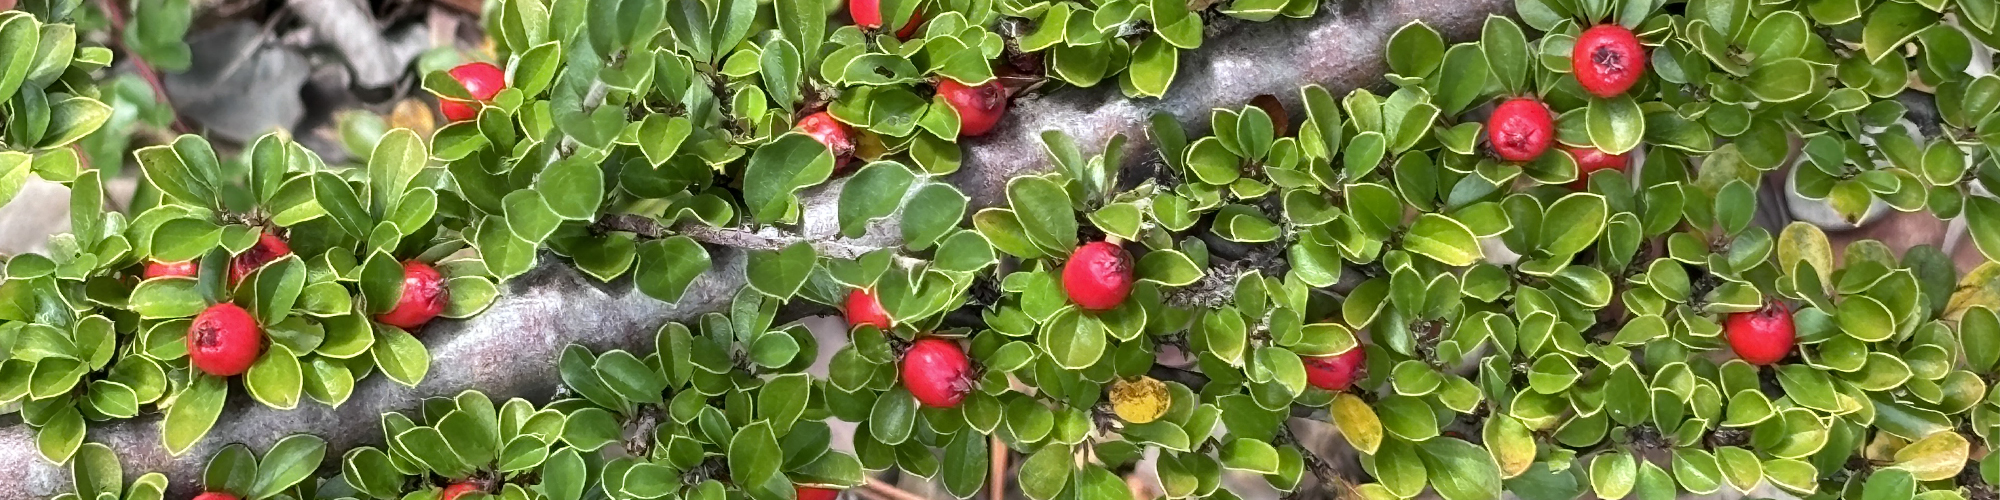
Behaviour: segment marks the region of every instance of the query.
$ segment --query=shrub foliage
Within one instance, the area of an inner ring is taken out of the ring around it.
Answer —
[[[366,376],[416,386],[434,361],[415,332],[374,321],[402,298],[403,260],[433,263],[448,277],[447,319],[478,315],[510,279],[553,257],[600,280],[626,279],[659,301],[677,301],[725,246],[749,251],[743,288],[723,311],[659,328],[650,351],[563,351],[558,400],[494,402],[479,391],[426,400],[381,418],[382,437],[328,460],[320,438],[294,435],[261,454],[233,445],[212,458],[200,486],[240,498],[451,498],[454,483],[507,499],[794,498],[797,485],[846,489],[891,468],[934,479],[961,498],[987,487],[992,445],[1022,454],[1017,487],[1032,499],[1127,496],[1120,475],[1148,456],[1167,498],[1236,496],[1220,484],[1225,472],[1259,476],[1288,493],[1314,480],[1363,498],[1621,498],[1773,487],[1805,497],[1880,500],[1992,498],[2000,461],[1982,459],[2000,419],[1990,385],[2000,360],[2000,162],[2000,77],[1988,74],[2000,6],[1992,0],[1517,0],[1517,17],[1488,17],[1477,41],[1451,43],[1419,19],[1388,37],[1386,86],[1338,95],[1308,81],[1295,95],[1214,109],[1203,137],[1160,115],[1143,136],[1088,145],[1045,131],[1048,171],[1007,181],[1004,205],[978,208],[942,177],[960,168],[958,111],[932,91],[941,77],[972,85],[1006,77],[1079,87],[1116,84],[1129,97],[1165,95],[1182,51],[1199,49],[1206,24],[1316,15],[1318,1],[1223,2],[882,0],[883,19],[923,18],[910,38],[851,26],[818,1],[498,0],[484,16],[508,84],[471,119],[422,135],[393,129],[352,165],[333,165],[279,133],[260,138],[232,157],[194,134],[134,151],[148,191],[129,212],[104,210],[104,179],[71,146],[93,134],[124,135],[94,84],[112,51],[80,44],[68,3],[28,2],[0,20],[0,204],[32,176],[70,186],[71,228],[43,253],[8,257],[0,290],[0,400],[16,403],[43,459],[73,468],[77,498],[160,498],[168,478],[154,473],[126,482],[109,447],[84,442],[88,426],[160,412],[160,445],[179,455],[228,418],[222,404],[235,389],[272,408],[343,404]],[[1960,219],[1985,262],[1965,270],[1940,248],[1857,241],[1835,249],[1819,224],[1757,224],[1763,189],[1857,225],[1897,210]],[[1630,168],[1586,172],[1562,149],[1520,163],[1497,160],[1484,137],[1492,103],[1526,96],[1548,107],[1559,147],[1629,156]],[[239,384],[189,367],[189,318],[224,301],[247,308],[269,339]],[[1630,28],[1645,47],[1645,77],[1623,94],[1598,98],[1572,76],[1578,34],[1597,23]],[[959,342],[975,365],[971,392],[954,408],[921,406],[898,376],[908,344],[926,336]],[[1112,310],[1084,310],[1066,298],[1063,265],[1078,244],[1108,239],[1135,253],[1133,293]],[[846,344],[824,345],[780,308],[806,302],[839,307],[858,289],[876,297],[893,326],[856,326]],[[1731,353],[1728,317],[1778,307],[1790,311],[1797,342],[1778,363],[1753,366]],[[1292,419],[1329,421],[1361,455],[1362,476],[1345,477],[1292,436]],[[821,109],[857,131],[852,170],[793,123]],[[837,183],[838,239],[803,236],[800,191]],[[1316,359],[1364,351],[1364,376],[1338,393],[1308,383]],[[236,279],[226,270],[266,233],[285,237],[293,251]],[[472,99],[447,73],[429,73],[422,86],[442,99]],[[860,423],[850,453],[831,450],[829,419]],[[196,275],[140,278],[145,263],[196,261]],[[155,33],[141,57],[170,59],[185,47]],[[1145,141],[1157,158],[1124,158],[1126,141]],[[822,351],[833,353],[825,377],[807,373]],[[859,244],[867,234],[896,236],[893,247]]]

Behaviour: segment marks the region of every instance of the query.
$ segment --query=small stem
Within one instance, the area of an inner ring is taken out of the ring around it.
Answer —
[[[991,472],[988,484],[989,490],[989,500],[1005,500],[1006,485],[1005,480],[1008,464],[1010,451],[997,435],[989,438]]]
[[[166,105],[171,112],[175,109],[169,99],[156,69],[125,46],[122,36],[127,23],[123,10],[115,0],[99,0],[100,8],[105,12],[113,32],[109,37],[112,43],[121,51],[130,57],[134,70],[150,87],[159,103]],[[183,123],[178,112],[174,111],[170,127],[177,134],[189,133],[191,129]]]
[[[869,481],[856,491],[864,496],[894,500],[925,500],[924,498],[892,486],[873,481]]]

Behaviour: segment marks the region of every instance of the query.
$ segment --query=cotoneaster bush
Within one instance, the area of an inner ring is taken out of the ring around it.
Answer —
[[[1999,11],[1989,2],[1517,1],[1519,20],[1488,18],[1478,41],[1450,44],[1425,23],[1410,23],[1388,39],[1388,87],[1339,95],[1306,83],[1292,108],[1270,98],[1212,112],[1207,136],[1191,137],[1171,117],[1155,117],[1146,138],[1115,137],[1094,157],[1061,133],[1042,133],[1051,169],[1008,181],[1005,205],[977,210],[941,176],[959,169],[957,141],[1007,119],[1003,72],[1090,87],[1116,74],[1128,96],[1165,93],[1178,50],[1194,48],[1213,13],[1251,20],[1315,14],[1317,2],[1233,2],[1190,11],[1179,3],[877,2],[877,19],[919,19],[908,39],[836,20],[819,4],[502,0],[487,17],[496,52],[491,68],[426,74],[423,86],[450,105],[452,122],[428,138],[392,130],[356,165],[330,165],[281,135],[265,136],[228,160],[197,135],[136,152],[144,177],[163,194],[128,215],[102,212],[101,174],[80,168],[61,138],[89,131],[40,125],[37,96],[7,101],[7,153],[41,177],[71,184],[74,234],[56,237],[51,254],[10,257],[0,299],[0,401],[17,401],[44,457],[79,469],[78,497],[158,497],[165,478],[145,475],[127,490],[106,447],[82,443],[87,423],[162,411],[163,445],[179,454],[215,425],[233,386],[269,407],[342,403],[358,379],[377,374],[414,387],[430,367],[420,319],[474,315],[548,250],[601,281],[628,276],[642,293],[673,302],[710,266],[709,251],[765,229],[728,312],[661,328],[649,353],[568,348],[559,361],[561,400],[496,404],[474,391],[382,416],[383,439],[344,453],[337,474],[306,481],[318,440],[289,438],[259,459],[240,446],[214,457],[202,488],[235,498],[804,498],[860,484],[873,472],[900,468],[966,498],[987,487],[991,439],[1021,455],[1017,487],[1034,500],[1126,496],[1120,475],[1149,453],[1167,498],[1230,498],[1223,472],[1251,474],[1288,493],[1314,482],[1367,498],[1663,497],[1769,485],[1796,494],[1888,500],[1991,496],[2000,461],[1980,459],[2000,415],[1987,387],[2000,360],[2000,206],[1986,189],[2000,179],[1990,148],[2000,77],[1979,74]],[[1764,182],[1784,182],[1852,224],[1888,209],[1960,217],[1988,262],[1962,274],[1941,250],[1859,241],[1835,250],[1819,225],[1753,226]],[[798,236],[798,190],[846,175],[835,220],[849,239],[894,216],[901,243],[881,248]],[[1333,422],[1361,457],[1362,476],[1344,477],[1291,435],[1294,418]],[[777,321],[782,305],[825,304],[848,314],[849,342],[821,347],[800,323]],[[227,311],[216,332],[257,331],[255,350],[220,348],[243,371],[204,369],[203,311]],[[54,83],[86,96],[99,51],[85,48]],[[9,12],[0,41],[63,30]],[[851,454],[830,451],[828,418],[859,423]],[[1124,141],[1146,140],[1158,161],[1127,162]],[[804,372],[821,349],[834,352],[825,379]]]

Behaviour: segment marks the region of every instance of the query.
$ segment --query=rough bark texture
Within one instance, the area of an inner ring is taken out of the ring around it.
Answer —
[[[434,359],[428,378],[414,389],[375,376],[359,383],[351,399],[337,409],[306,401],[297,410],[281,411],[259,406],[238,389],[213,431],[184,456],[169,456],[161,445],[158,416],[94,425],[87,439],[111,446],[119,454],[130,477],[149,470],[168,474],[173,498],[192,496],[207,458],[226,444],[242,443],[261,451],[286,434],[313,433],[329,441],[328,460],[321,474],[337,473],[339,456],[351,447],[380,443],[379,413],[414,409],[422,399],[478,388],[499,402],[512,397],[546,400],[558,383],[554,362],[563,347],[574,341],[595,349],[646,347],[661,324],[724,308],[732,294],[743,285],[743,252],[711,248],[716,266],[698,280],[679,304],[667,304],[642,295],[623,280],[604,286],[551,255],[535,270],[509,283],[491,309],[467,321],[441,321],[421,333]],[[1420,18],[1454,41],[1474,38],[1487,14],[1507,12],[1513,2],[1505,0],[1336,0],[1314,18],[1241,25],[1182,56],[1179,75],[1167,99],[1127,100],[1112,83],[1097,89],[1066,89],[1043,97],[1017,100],[1001,127],[986,137],[968,142],[966,167],[948,180],[973,197],[973,210],[1004,202],[1004,183],[1011,176],[1049,168],[1038,135],[1045,128],[1067,131],[1087,153],[1093,153],[1115,132],[1132,138],[1127,156],[1134,164],[1145,159],[1144,122],[1154,111],[1171,113],[1195,133],[1205,132],[1211,107],[1241,105],[1260,94],[1273,94],[1293,108],[1299,85],[1319,83],[1340,95],[1355,87],[1383,85],[1383,42],[1397,27]],[[69,489],[67,471],[37,457],[30,430],[23,425],[0,428],[0,479],[0,500],[45,498]],[[806,193],[800,235],[827,238],[838,232],[834,211],[839,182]],[[894,223],[881,223],[866,237],[842,242],[873,245],[894,244]]]
[[[1004,204],[1005,182],[1021,172],[1047,171],[1051,166],[1039,135],[1045,130],[1059,130],[1071,136],[1086,155],[1097,154],[1110,137],[1123,133],[1128,139],[1125,154],[1128,165],[1145,161],[1153,152],[1145,130],[1148,118],[1157,112],[1169,113],[1187,128],[1190,139],[1206,135],[1212,107],[1241,107],[1258,95],[1273,95],[1286,105],[1295,123],[1304,119],[1298,89],[1306,84],[1321,84],[1338,97],[1358,87],[1388,90],[1386,61],[1382,54],[1388,37],[1407,22],[1420,19],[1454,42],[1476,39],[1487,15],[1512,13],[1512,0],[1333,0],[1322,4],[1320,13],[1311,19],[1281,19],[1263,23],[1237,23],[1225,34],[1207,39],[1200,48],[1182,53],[1175,80],[1164,99],[1130,99],[1121,94],[1116,81],[1108,80],[1091,89],[1063,88],[1040,97],[1016,98],[999,126],[985,136],[965,140],[965,168],[949,180],[972,197],[974,208]]]

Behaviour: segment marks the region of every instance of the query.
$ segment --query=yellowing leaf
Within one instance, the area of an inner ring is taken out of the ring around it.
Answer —
[[[1383,438],[1383,428],[1379,418],[1371,407],[1356,396],[1346,393],[1340,393],[1333,401],[1330,410],[1333,420],[1351,444],[1364,453],[1376,454]]]
[[[1113,410],[1121,419],[1134,424],[1143,424],[1152,422],[1164,415],[1171,403],[1171,397],[1165,384],[1150,377],[1142,376],[1137,379],[1130,380],[1121,379],[1113,382],[1109,389],[1109,396]]]

